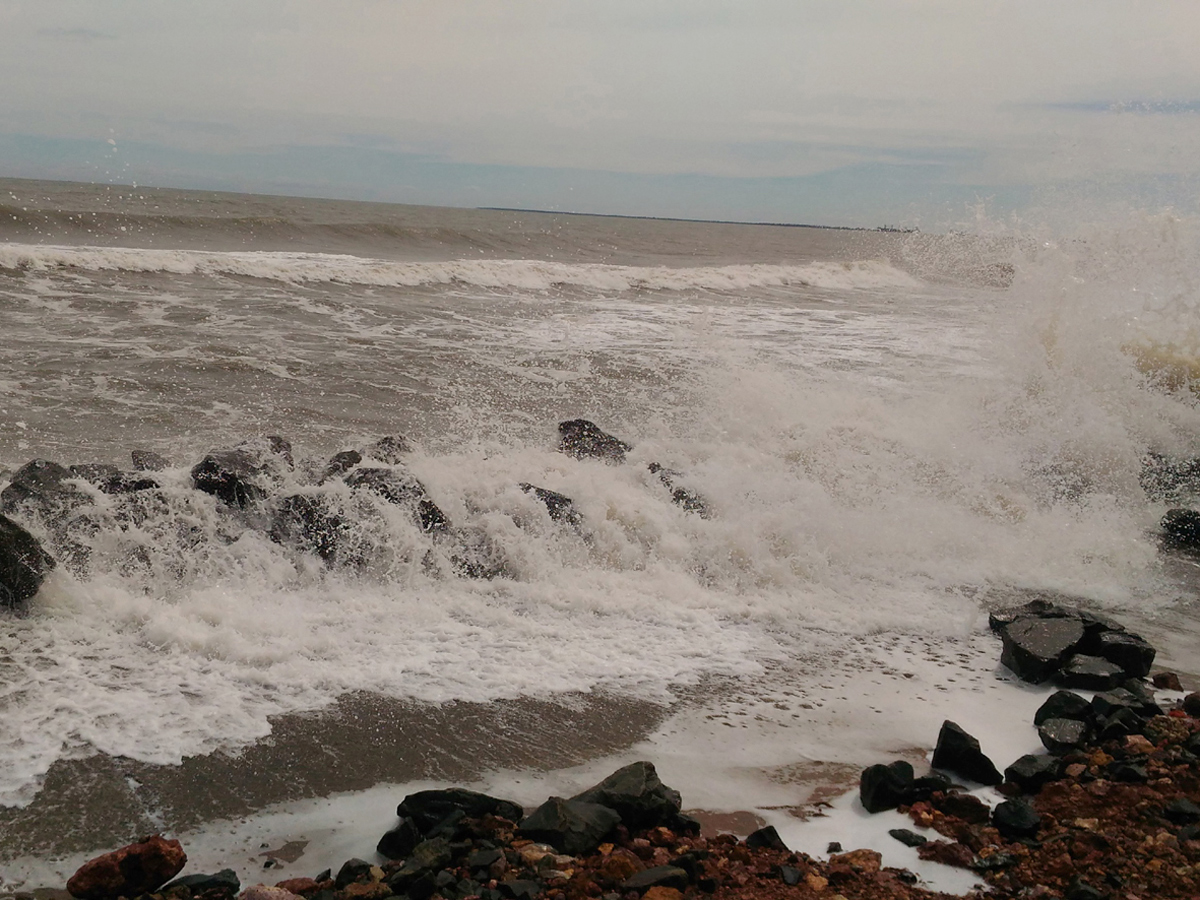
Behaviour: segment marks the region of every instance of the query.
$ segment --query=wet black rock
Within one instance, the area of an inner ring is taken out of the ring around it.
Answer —
[[[1185,797],[1179,797],[1167,804],[1163,811],[1163,815],[1171,822],[1178,825],[1186,825],[1200,822],[1200,807],[1194,802]]]
[[[388,885],[397,893],[408,893],[412,896],[411,886],[424,876],[428,876],[431,885],[433,881],[433,874],[449,865],[453,857],[450,842],[443,838],[437,838],[424,841],[415,847],[402,866],[388,880]]]
[[[335,879],[335,889],[340,890],[353,883],[369,877],[373,864],[358,858],[351,858],[341,866]]]
[[[1031,805],[1021,799],[1010,799],[998,804],[992,812],[992,823],[1002,836],[1009,840],[1035,837],[1041,823],[1041,818]]]
[[[1072,881],[1064,895],[1064,900],[1108,900],[1109,895],[1090,885],[1077,876]]]
[[[167,458],[150,450],[134,449],[131,453],[132,464],[135,471],[146,471],[157,472],[169,469],[171,464]]]
[[[1150,779],[1148,773],[1144,765],[1123,761],[1115,761],[1107,766],[1107,773],[1110,780],[1118,782],[1144,784]]]
[[[1156,649],[1138,635],[1128,632],[1107,632],[1100,636],[1095,648],[1095,654],[1120,666],[1127,674],[1136,678],[1142,678],[1149,674],[1156,654]]]
[[[799,884],[804,874],[800,869],[791,866],[781,865],[779,868],[779,875],[784,884],[791,886],[795,886]]]
[[[549,844],[561,853],[577,856],[593,852],[613,831],[621,821],[621,816],[614,810],[601,804],[551,797],[530,815],[522,821],[518,830],[521,835],[534,841]]]
[[[213,451],[191,470],[193,486],[198,490],[216,497],[231,507],[243,509],[267,497],[273,469],[260,455],[246,449]]]
[[[672,502],[689,512],[693,512],[705,519],[710,518],[712,513],[710,504],[699,493],[676,484],[677,480],[684,477],[682,473],[666,468],[657,463],[652,463],[647,467],[652,474],[657,474],[661,482],[671,493]]]
[[[402,818],[411,818],[419,831],[423,834],[428,833],[454,811],[460,810],[469,818],[481,818],[486,815],[492,815],[514,822],[520,821],[524,810],[517,804],[480,793],[459,788],[446,789],[422,791],[406,796],[397,809],[397,814]]]
[[[158,893],[166,895],[176,888],[186,888],[194,896],[200,895],[213,896],[225,895],[231,897],[236,895],[240,890],[241,885],[238,877],[233,869],[224,869],[214,874],[195,874],[178,878],[159,889]]]
[[[384,834],[378,842],[376,849],[379,854],[389,859],[402,859],[407,858],[421,841],[423,836],[414,819],[410,817],[404,817],[397,826]]]
[[[952,786],[952,782],[948,777],[936,772],[932,772],[926,775],[915,778],[912,782],[906,802],[910,803],[929,799],[934,792],[947,792]]]
[[[9,485],[0,494],[0,513],[19,519],[35,519],[52,527],[79,508],[92,505],[91,497],[70,481],[78,476],[69,469],[51,461],[34,459],[13,474]]]
[[[922,835],[908,829],[898,828],[889,830],[888,834],[895,839],[906,846],[915,848],[927,843],[928,839]]]
[[[1120,688],[1129,693],[1141,703],[1136,711],[1144,717],[1151,717],[1163,714],[1153,687],[1140,678],[1129,678],[1121,683]]]
[[[401,463],[404,456],[411,452],[411,448],[406,438],[400,435],[383,436],[362,450],[363,457],[370,458],[391,465],[397,465]]]
[[[1004,773],[1006,782],[1015,784],[1026,793],[1036,793],[1046,784],[1059,778],[1062,763],[1054,756],[1028,754],[1021,757],[1008,767]]]
[[[552,521],[568,525],[577,529],[582,526],[582,518],[575,507],[572,499],[562,494],[524,482],[519,485],[522,491],[534,494],[544,505]]]
[[[945,720],[940,730],[932,761],[932,767],[954,773],[966,779],[985,785],[994,785],[1002,782],[1003,778],[990,759],[982,753],[978,740],[966,732],[954,722]]]
[[[652,887],[665,887],[683,891],[687,889],[689,882],[688,874],[685,870],[668,865],[651,867],[635,874],[626,879],[621,885],[622,890],[643,892]]]
[[[506,900],[532,900],[544,891],[544,887],[538,882],[526,879],[514,879],[514,880],[501,882],[497,885],[497,889]]]
[[[353,489],[367,491],[394,505],[410,507],[421,530],[427,533],[442,532],[449,528],[449,520],[427,495],[424,485],[414,476],[404,470],[391,468],[356,468],[348,474],[344,480]]]
[[[349,525],[343,517],[335,511],[330,497],[317,493],[294,494],[280,500],[274,512],[269,535],[274,542],[315,553],[326,562],[335,561],[340,543],[349,531]]]
[[[346,450],[335,454],[327,464],[319,479],[319,484],[331,479],[341,477],[361,462],[363,458],[362,454],[355,450]]]
[[[1194,551],[1200,550],[1200,511],[1189,509],[1170,509],[1161,521],[1160,526],[1163,532],[1164,543],[1170,548]]]
[[[624,463],[626,453],[632,450],[632,446],[621,440],[606,433],[593,423],[583,418],[559,423],[559,451],[579,459],[600,459],[610,463]]]
[[[1068,657],[1074,653],[1084,636],[1084,625],[1075,616],[1029,617],[1018,617],[1000,631],[1003,643],[1001,662],[1022,680],[1033,683],[1041,683],[1052,677]]]
[[[869,813],[876,813],[895,808],[900,805],[910,802],[910,796],[914,778],[913,767],[907,761],[899,760],[887,765],[877,764],[864,769],[860,776],[860,802]]]
[[[1051,695],[1039,708],[1034,714],[1034,726],[1040,725],[1045,721],[1052,718],[1069,719],[1090,723],[1095,718],[1095,711],[1091,703],[1083,697],[1070,691],[1060,690]]]
[[[790,850],[783,841],[774,826],[768,825],[753,832],[745,838],[745,844],[752,849],[767,848],[788,852]]]
[[[1142,707],[1143,700],[1124,688],[1116,688],[1111,690],[1096,693],[1092,698],[1091,705],[1097,717],[1109,717],[1119,709],[1127,709],[1136,712]]]
[[[680,793],[662,784],[653,763],[640,760],[618,770],[593,787],[572,798],[574,801],[602,805],[616,811],[624,825],[632,831],[661,826],[669,827],[682,805]]]
[[[482,528],[456,528],[440,532],[435,531],[434,536],[441,539],[442,544],[449,547],[449,554],[451,565],[455,573],[463,577],[479,579],[490,579],[509,576],[509,568],[507,560],[500,548]]]
[[[1038,735],[1046,749],[1056,756],[1061,756],[1083,747],[1088,739],[1090,730],[1087,723],[1074,719],[1050,718],[1038,725]]]
[[[1005,608],[994,610],[989,613],[989,627],[995,634],[1001,634],[1004,629],[1020,618],[1073,617],[1074,611],[1056,604],[1044,598],[1036,598],[1021,606]]]
[[[0,514],[0,608],[16,612],[24,612],[30,599],[35,596],[45,578],[56,565],[55,561],[42,547],[39,541],[26,529],[6,516]]]
[[[1143,733],[1146,724],[1145,720],[1131,709],[1127,708],[1118,708],[1106,716],[1099,718],[1095,728],[1098,739],[1105,741],[1119,738],[1134,734]]]
[[[1128,676],[1122,667],[1101,657],[1077,653],[1070,657],[1056,676],[1055,680],[1066,687],[1088,690],[1106,690],[1117,686]]]

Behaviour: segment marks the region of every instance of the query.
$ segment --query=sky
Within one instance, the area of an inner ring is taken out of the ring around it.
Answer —
[[[640,215],[875,226],[953,224],[985,206],[992,215],[1014,214],[1073,197],[1103,197],[1141,207],[1200,209],[1200,1],[1052,0],[324,0],[0,0],[0,175],[466,206],[497,206]]]

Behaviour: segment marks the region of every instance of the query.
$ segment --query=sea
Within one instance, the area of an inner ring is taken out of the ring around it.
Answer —
[[[862,766],[898,758],[925,762],[946,718],[973,732],[1000,767],[1040,747],[1029,717],[1050,689],[1019,684],[1001,664],[987,611],[1044,596],[1111,615],[1158,647],[1157,666],[1200,688],[1200,575],[1195,558],[1163,550],[1158,525],[1166,510],[1196,498],[1147,495],[1141,478],[1147,455],[1200,458],[1200,404],[1184,378],[1200,357],[1200,230],[1170,209],[1067,218],[1070,228],[978,214],[963,228],[936,234],[441,208],[73,183],[0,180],[0,486],[30,460],[131,467],[133,450],[165,456],[154,506],[131,518],[82,478],[95,508],[79,559],[61,562],[23,615],[0,613],[0,892],[59,885],[84,859],[155,831],[183,840],[191,873],[233,867],[245,883],[273,882],[372,854],[400,799],[416,788],[462,784],[534,806],[551,794],[570,796],[627,762],[647,758],[709,827],[743,833],[770,822],[792,847],[823,855],[829,842],[876,841],[888,864],[911,866],[932,886],[965,891],[972,876],[925,863],[885,834],[902,821],[856,809],[853,788]],[[360,551],[346,564],[273,539],[264,523],[280,497],[311,489],[332,456],[390,435],[406,438],[403,462],[452,524],[503,561],[495,578],[471,577],[408,515],[374,505],[349,523]],[[256,515],[238,514],[192,487],[191,470],[205,454],[275,435],[291,442],[293,463]],[[559,453],[557,423],[583,417],[633,447],[621,465]],[[562,523],[523,484],[569,496],[579,523]],[[706,515],[673,502],[679,485],[704,500]]]

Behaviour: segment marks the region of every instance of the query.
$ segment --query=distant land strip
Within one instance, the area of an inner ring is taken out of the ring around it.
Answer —
[[[476,207],[482,211],[494,211],[588,217],[709,224],[723,224],[789,228],[801,228],[829,230],[887,232],[891,233],[914,233],[919,230],[913,227],[879,226],[872,228],[860,226],[840,226],[797,223],[742,221],[738,220],[719,220],[664,216],[634,215],[610,213],[598,213],[528,208],[504,207],[490,207]]]

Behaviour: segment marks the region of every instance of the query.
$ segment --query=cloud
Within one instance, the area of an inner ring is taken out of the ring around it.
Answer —
[[[1200,113],[1200,100],[1120,100],[1047,104],[1047,108],[1060,110],[1112,114],[1180,115]]]

